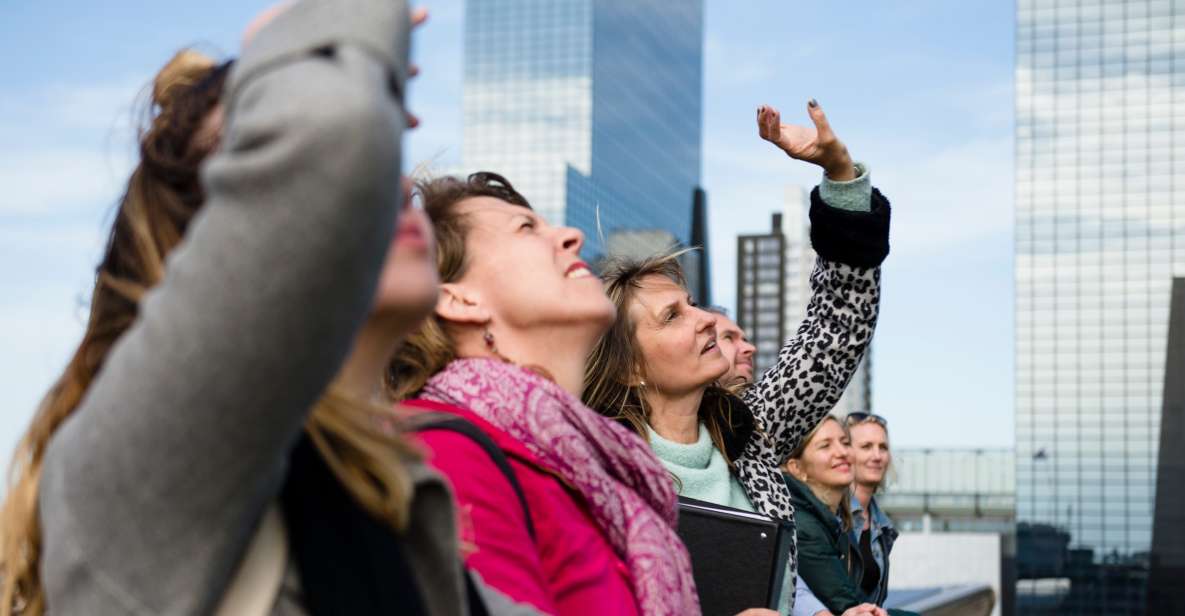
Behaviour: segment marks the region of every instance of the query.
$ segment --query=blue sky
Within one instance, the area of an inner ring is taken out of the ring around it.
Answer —
[[[805,101],[817,97],[854,156],[870,165],[874,181],[893,202],[892,254],[883,269],[884,299],[873,358],[874,407],[890,419],[896,446],[1011,446],[1013,433],[1012,346],[1013,3],[992,0],[828,3],[706,0],[704,184],[709,193],[713,282],[717,302],[732,307],[735,287],[735,235],[766,230],[787,184],[813,185],[819,178],[814,168],[789,160],[756,137],[753,111],[761,102],[780,106],[787,121],[806,122]],[[112,209],[133,160],[137,104],[154,72],[180,46],[195,45],[217,55],[234,54],[241,27],[270,2],[217,0],[200,3],[39,3],[10,0],[0,9],[0,310],[0,454],[6,458],[41,395],[58,374],[80,336],[86,316],[86,298]],[[414,53],[424,72],[411,89],[411,103],[425,124],[408,138],[409,160],[445,167],[459,162],[463,3],[455,0],[428,4],[432,17],[415,39]]]

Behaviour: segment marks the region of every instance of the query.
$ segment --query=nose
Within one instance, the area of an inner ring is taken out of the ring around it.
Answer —
[[[584,235],[580,230],[573,227],[557,227],[557,243],[561,251],[574,253],[578,255],[584,243]]]
[[[747,341],[743,339],[739,346],[739,355],[743,357],[751,357],[755,352],[756,346]]]
[[[716,332],[716,319],[715,315],[697,307],[694,309],[697,310],[699,315],[699,319],[697,325],[697,332],[708,332],[714,335]]]

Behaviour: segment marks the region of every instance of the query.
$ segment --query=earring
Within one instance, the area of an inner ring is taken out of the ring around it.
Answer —
[[[505,363],[513,363],[506,357],[499,352],[496,346],[493,334],[487,328],[483,334],[483,340],[488,350],[496,357]]]

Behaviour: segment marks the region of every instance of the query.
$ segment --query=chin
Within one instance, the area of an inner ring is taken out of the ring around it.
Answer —
[[[434,268],[420,267],[399,268],[396,275],[382,276],[372,311],[375,315],[401,316],[418,321],[428,316],[434,308],[438,297],[439,289],[438,279]]]
[[[590,298],[587,304],[587,308],[580,311],[586,315],[588,319],[602,324],[605,330],[612,326],[616,319],[617,314],[615,306],[609,298],[601,291],[595,299]]]

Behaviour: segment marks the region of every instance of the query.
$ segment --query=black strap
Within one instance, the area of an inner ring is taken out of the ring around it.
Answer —
[[[416,417],[411,423],[410,428],[417,433],[432,430],[447,430],[463,435],[478,444],[495,464],[511,485],[523,511],[528,533],[533,542],[536,538],[535,529],[525,493],[503,450],[494,442],[490,436],[474,424],[462,418],[443,413],[426,413]]]
[[[467,600],[469,608],[469,616],[491,616],[490,612],[473,578],[472,572],[465,570],[463,573]]]
[[[342,485],[309,438],[304,434],[290,455],[288,473],[281,495],[292,556],[297,566],[308,613],[316,615],[355,614],[428,614],[411,562],[407,557],[402,540],[387,523],[374,517],[359,504]],[[425,592],[437,591],[428,587]]]

